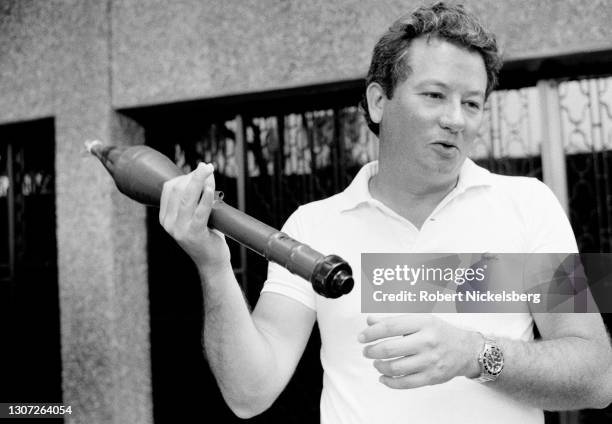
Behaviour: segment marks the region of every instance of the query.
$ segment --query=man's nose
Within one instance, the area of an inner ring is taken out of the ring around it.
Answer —
[[[455,133],[461,132],[465,126],[465,118],[461,103],[460,101],[449,101],[445,106],[444,110],[440,118],[440,124],[443,128]]]

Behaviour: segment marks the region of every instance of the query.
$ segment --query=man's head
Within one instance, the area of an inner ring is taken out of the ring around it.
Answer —
[[[486,31],[474,16],[466,12],[462,5],[448,5],[440,2],[428,7],[420,7],[410,14],[398,19],[381,38],[374,49],[372,60],[366,80],[366,87],[373,83],[378,83],[382,88],[387,98],[392,99],[396,86],[407,78],[411,72],[409,60],[410,48],[414,40],[423,37],[430,39],[434,38],[446,41],[466,50],[478,53],[482,57],[487,75],[486,98],[497,83],[497,75],[501,66],[501,60],[494,35]],[[372,121],[368,109],[368,101],[365,94],[361,102],[369,127],[375,134],[379,136],[379,124]]]

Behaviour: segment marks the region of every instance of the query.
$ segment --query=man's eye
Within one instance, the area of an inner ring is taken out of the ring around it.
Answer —
[[[464,103],[469,107],[475,110],[480,110],[481,108],[480,103],[472,101],[468,101]]]
[[[438,92],[427,92],[423,93],[424,96],[435,99],[441,99],[444,97],[442,93]]]

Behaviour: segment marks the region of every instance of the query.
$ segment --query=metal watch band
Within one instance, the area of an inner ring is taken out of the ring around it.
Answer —
[[[504,364],[504,358],[502,350],[496,341],[483,335],[484,339],[484,345],[479,355],[478,360],[480,368],[480,376],[474,379],[476,382],[483,383],[496,380],[503,370]]]

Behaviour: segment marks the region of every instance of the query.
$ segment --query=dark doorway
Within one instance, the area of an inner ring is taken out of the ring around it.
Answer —
[[[45,119],[23,123],[0,126],[0,332],[3,336],[0,358],[2,366],[2,383],[0,387],[0,402],[62,402],[61,371],[60,327],[58,292],[55,201],[55,139],[53,119]]]

